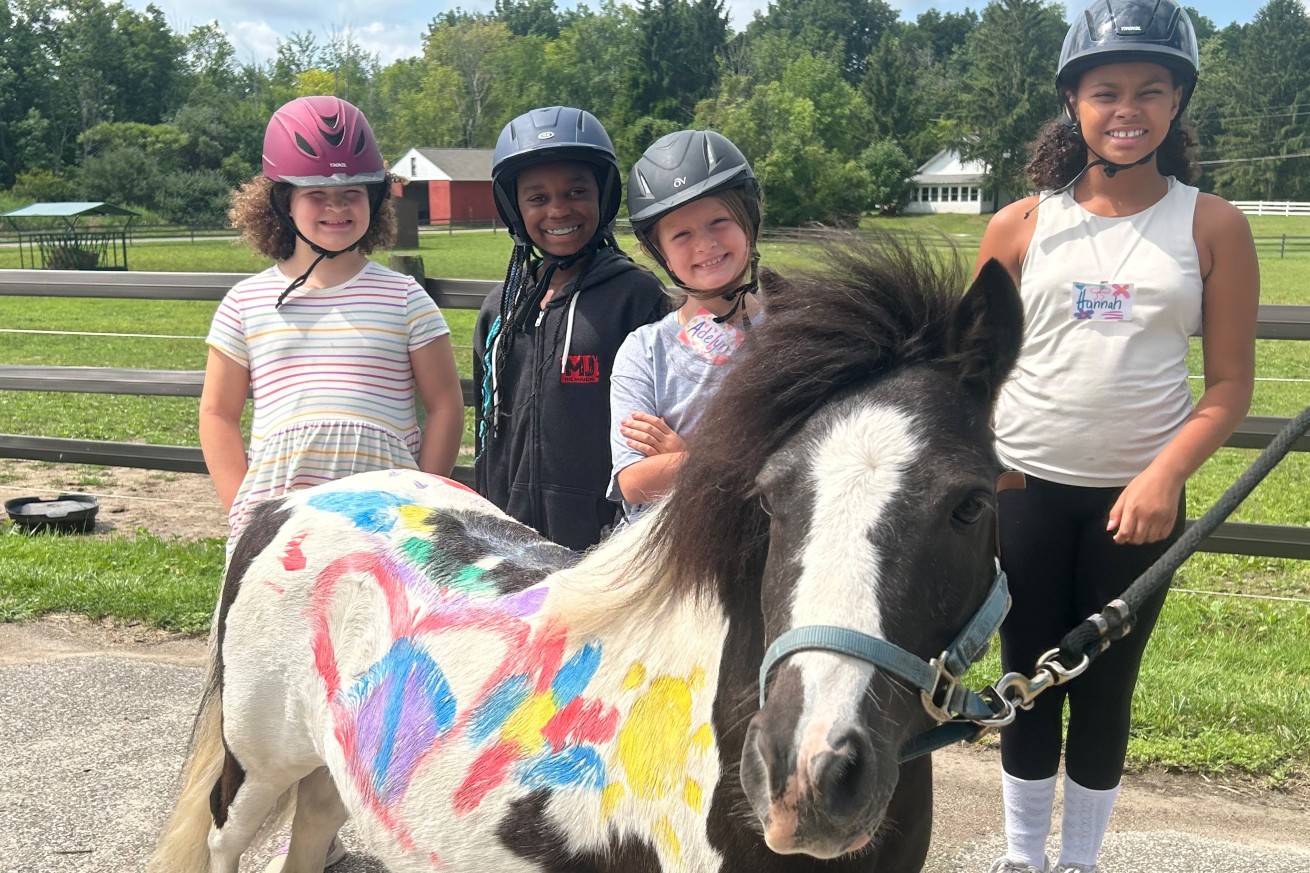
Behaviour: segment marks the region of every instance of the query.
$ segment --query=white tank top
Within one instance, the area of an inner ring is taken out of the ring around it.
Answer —
[[[1033,238],[1022,264],[1020,291],[1025,311],[1024,344],[1014,373],[1002,389],[994,418],[998,452],[1004,464],[1043,479],[1074,486],[1109,487],[1125,485],[1149,464],[1192,412],[1185,359],[1189,338],[1201,325],[1202,282],[1192,228],[1197,189],[1168,178],[1168,193],[1150,208],[1129,217],[1103,217],[1089,213],[1066,192],[1041,203]]]

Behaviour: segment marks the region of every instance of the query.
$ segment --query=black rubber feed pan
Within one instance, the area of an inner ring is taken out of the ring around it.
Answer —
[[[49,530],[69,532],[90,532],[94,527],[99,504],[95,497],[86,494],[66,493],[53,498],[24,497],[7,500],[4,505],[9,516],[18,526],[31,530]]]

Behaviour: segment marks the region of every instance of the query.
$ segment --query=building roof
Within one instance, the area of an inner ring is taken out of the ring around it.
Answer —
[[[5,213],[0,217],[9,218],[36,217],[71,217],[85,215],[137,216],[138,213],[104,202],[54,202],[50,203],[35,203],[25,207]]]
[[[455,148],[426,148],[420,147],[411,150],[433,165],[438,171],[452,181],[463,182],[491,181],[491,171],[493,155],[493,149]],[[393,174],[409,178],[408,167],[402,166],[403,158],[392,167]]]
[[[985,162],[974,160],[962,161],[958,152],[952,149],[943,149],[922,165],[911,179],[915,184],[945,184],[978,183],[985,181],[988,170]]]

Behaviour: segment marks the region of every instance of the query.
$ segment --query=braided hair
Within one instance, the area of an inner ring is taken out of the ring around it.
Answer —
[[[546,258],[537,255],[532,243],[516,243],[511,254],[502,288],[499,311],[487,333],[482,361],[483,374],[477,430],[477,455],[481,455],[490,440],[497,435],[500,404],[499,377],[510,354],[517,336],[527,332],[534,312],[539,312],[552,278],[557,270],[570,268],[581,261],[582,267],[574,282],[578,294],[595,262],[593,255],[604,249],[612,250],[627,260],[632,260],[618,245],[611,228],[604,228],[574,254],[562,259]],[[559,349],[563,320],[556,323],[550,354],[544,359],[550,363]],[[534,397],[545,374],[533,373]]]

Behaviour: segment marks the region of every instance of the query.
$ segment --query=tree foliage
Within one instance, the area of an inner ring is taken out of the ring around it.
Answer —
[[[773,0],[736,34],[729,29],[725,0],[613,0],[561,10],[557,0],[493,0],[489,12],[449,8],[433,18],[422,36],[422,53],[383,64],[347,26],[285,34],[267,62],[239,62],[231,38],[213,20],[174,32],[156,6],[135,9],[124,0],[0,0],[0,186],[31,199],[111,199],[177,220],[220,220],[227,189],[259,170],[263,130],[273,109],[299,94],[332,93],[359,104],[371,121],[385,156],[393,160],[413,146],[490,148],[505,121],[535,106],[557,103],[585,107],[604,122],[626,167],[660,135],[688,126],[716,127],[742,146],[766,187],[769,223],[850,222],[868,210],[894,208],[905,200],[906,177],[941,148],[952,146],[990,166],[993,190],[1024,191],[1025,145],[1057,110],[1053,74],[1066,24],[1063,7],[1050,0],[992,0],[977,11],[925,11],[902,21],[888,0]],[[1190,110],[1207,170],[1200,184],[1230,198],[1310,199],[1310,73],[1310,22],[1301,0],[1268,0],[1252,22],[1222,27],[1191,9],[1202,44],[1202,76]]]

